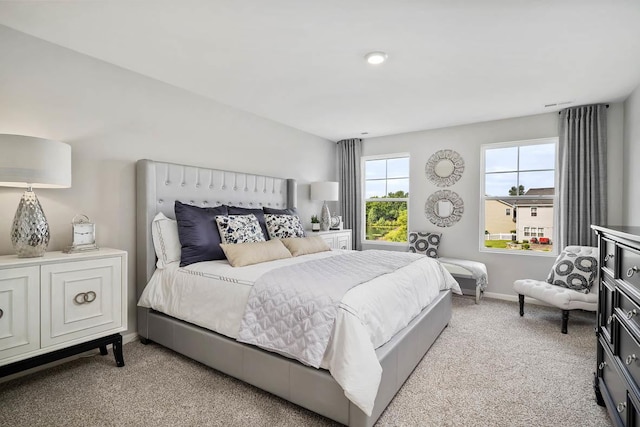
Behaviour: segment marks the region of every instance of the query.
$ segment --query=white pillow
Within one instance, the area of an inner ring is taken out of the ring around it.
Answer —
[[[256,216],[252,214],[247,215],[219,215],[215,218],[220,235],[222,243],[230,243],[234,244],[241,243],[265,241],[266,240],[262,232],[260,225]]]
[[[156,264],[157,268],[162,269],[173,263],[179,263],[181,258],[181,246],[178,233],[177,221],[169,218],[160,212],[154,218],[152,222],[152,237],[156,254],[158,260]]]

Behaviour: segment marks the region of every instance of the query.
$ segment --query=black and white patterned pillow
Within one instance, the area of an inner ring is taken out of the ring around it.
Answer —
[[[556,259],[547,279],[548,283],[585,293],[589,293],[592,286],[597,275],[598,267],[598,255],[597,248],[591,247],[571,246],[567,246]]]
[[[417,232],[409,232],[409,250],[410,252],[423,254],[429,257],[436,258],[438,257],[438,249],[441,239],[441,233]]]
[[[299,237],[304,237],[304,231],[300,219],[297,215],[273,214],[265,214],[265,219],[270,239],[278,238],[281,239]]]
[[[257,218],[254,214],[248,215],[222,215],[216,216],[216,221],[222,243],[241,243],[266,241]]]

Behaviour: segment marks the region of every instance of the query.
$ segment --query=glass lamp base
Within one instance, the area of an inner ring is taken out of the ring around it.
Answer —
[[[325,200],[321,212],[320,226],[322,231],[326,231],[329,230],[330,226],[331,220],[330,212],[327,204]]]
[[[28,189],[22,196],[15,215],[11,231],[11,239],[14,249],[19,257],[42,257],[46,251],[50,238],[50,233],[47,221],[41,206],[34,192]]]

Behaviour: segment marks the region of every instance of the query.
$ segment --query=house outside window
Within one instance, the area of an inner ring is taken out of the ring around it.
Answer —
[[[506,208],[505,211],[505,215],[510,216],[511,214],[511,210],[510,208]]]
[[[505,252],[524,254],[554,254],[553,238],[538,239],[545,236],[554,236],[555,225],[554,207],[556,203],[556,176],[555,169],[557,145],[557,138],[546,138],[536,140],[520,141],[482,145],[481,154],[481,203],[480,228],[482,232],[480,239],[480,251]],[[511,209],[511,223],[498,220],[494,206],[498,204],[507,207],[499,214],[499,218],[507,218],[507,209]]]
[[[406,244],[408,240],[408,234],[407,230],[408,220],[409,186],[409,155],[404,153],[381,156],[373,156],[363,157],[363,183],[364,187],[363,222],[365,229],[363,234],[365,243],[378,242],[390,243],[394,242]]]

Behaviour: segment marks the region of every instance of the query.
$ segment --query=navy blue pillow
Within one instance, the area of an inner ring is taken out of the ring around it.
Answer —
[[[265,214],[287,215],[292,215],[297,216],[298,214],[296,208],[276,209],[275,208],[263,207],[263,210]]]
[[[247,215],[252,214],[256,216],[260,225],[261,229],[266,240],[269,240],[269,236],[267,228],[263,210],[261,209],[256,209],[244,208],[232,206],[226,206],[228,209],[228,215]]]
[[[181,259],[180,266],[183,267],[193,263],[205,261],[226,259],[225,255],[220,246],[221,240],[215,219],[216,215],[228,215],[227,206],[209,207],[203,208],[175,201],[174,209],[178,227],[179,238],[181,245]]]

